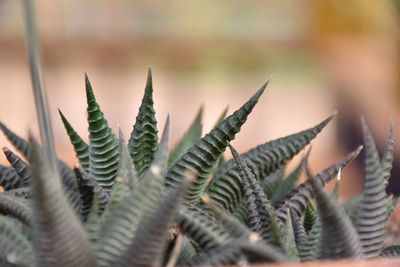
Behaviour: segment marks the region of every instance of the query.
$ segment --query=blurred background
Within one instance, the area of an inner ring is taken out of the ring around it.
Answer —
[[[144,88],[148,65],[152,66],[155,103],[159,125],[163,124],[169,111],[172,121],[172,142],[178,139],[190,124],[200,106],[205,104],[204,133],[210,129],[227,105],[230,112],[242,104],[273,74],[271,84],[233,144],[242,152],[271,139],[296,132],[317,124],[335,110],[340,111],[334,122],[326,128],[314,142],[310,161],[312,170],[316,172],[342,157],[361,143],[359,117],[365,115],[381,152],[384,148],[390,117],[394,119],[397,140],[400,140],[400,65],[399,19],[400,1],[392,0],[369,1],[357,0],[338,1],[334,0],[228,1],[203,0],[199,1],[169,0],[162,1],[104,0],[37,0],[37,11],[45,78],[58,151],[69,164],[75,163],[73,151],[58,115],[57,108],[61,109],[80,134],[87,136],[84,72],[88,72],[98,100],[112,128],[117,131],[119,124],[127,137],[133,125]],[[37,134],[33,99],[25,49],[21,1],[0,0],[0,120],[24,137],[30,129]],[[360,191],[362,159],[344,171],[341,192],[343,199]],[[396,156],[390,188],[392,192],[400,193],[399,161]],[[2,135],[0,141],[1,145],[9,145]],[[1,155],[0,162],[5,163],[5,158]],[[300,159],[296,158],[290,168]]]

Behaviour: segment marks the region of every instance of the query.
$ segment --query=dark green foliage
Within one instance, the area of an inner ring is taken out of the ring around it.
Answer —
[[[337,175],[339,171],[349,164],[361,151],[362,147],[359,147],[354,151],[340,161],[332,165],[315,176],[314,176],[303,183],[287,195],[287,197],[281,202],[285,203],[277,208],[277,213],[280,218],[284,217],[286,208],[288,207],[299,216],[302,216],[308,204],[314,196],[312,185],[312,180],[317,180],[321,184],[325,185],[327,183]]]
[[[311,203],[308,203],[306,208],[305,210],[303,223],[305,231],[308,233],[313,227],[316,222],[318,217],[317,213],[315,209],[312,205]]]
[[[380,255],[384,257],[399,257],[400,255],[400,245],[394,245],[384,248]]]
[[[31,170],[27,163],[24,161],[14,153],[7,148],[5,147],[4,146],[3,151],[8,161],[19,177],[19,179],[15,179],[18,177],[13,178],[18,181],[18,185],[17,184],[14,188],[18,186],[28,186],[30,184],[31,176]]]
[[[118,166],[118,142],[108,125],[108,124],[96,101],[90,82],[87,75],[85,75],[87,106],[89,129],[89,138],[90,142],[89,147],[89,176],[95,180],[104,188],[109,191],[111,190],[116,174]]]
[[[173,151],[169,151],[170,122],[168,117],[159,143],[153,105],[151,72],[149,72],[145,93],[127,146],[121,131],[118,139],[114,136],[97,103],[90,84],[86,76],[86,89],[88,104],[89,146],[81,139],[60,111],[60,115],[80,163],[72,170],[47,150],[48,138],[42,147],[25,141],[0,124],[1,128],[23,154],[30,155],[31,166],[8,149],[3,150],[12,167],[0,167],[0,181],[6,190],[0,197],[0,266],[23,266],[50,267],[87,266],[94,267],[163,266],[176,263],[180,266],[191,266],[296,261],[308,261],[318,259],[366,258],[380,256],[398,256],[398,246],[384,247],[383,242],[386,221],[397,201],[389,201],[384,191],[393,160],[393,127],[391,126],[386,150],[381,160],[378,156],[372,138],[364,122],[366,155],[365,184],[364,191],[349,202],[338,204],[339,180],[330,196],[322,187],[330,181],[358,155],[362,147],[297,186],[303,168],[310,174],[306,163],[309,151],[292,173],[285,174],[286,164],[313,140],[330,121],[333,115],[310,129],[263,144],[241,155],[231,148],[234,159],[223,161],[223,152],[239,131],[264,91],[267,83],[239,109],[226,119],[222,115],[217,125],[201,139],[201,109],[189,128]],[[42,132],[48,134],[49,128],[41,127]],[[315,196],[318,212],[312,205]],[[55,161],[56,168],[48,166]]]
[[[8,190],[20,187],[22,184],[23,183],[22,180],[17,173],[14,168],[0,165],[0,186],[1,186],[6,190]]]
[[[320,257],[323,259],[335,259],[354,258],[358,259],[363,256],[362,247],[357,233],[350,220],[345,214],[344,210],[336,204],[333,199],[328,196],[326,192],[322,189],[320,181],[314,178],[310,178],[311,180],[317,203],[319,216],[322,228],[321,241],[321,253]]]
[[[157,123],[153,106],[153,89],[151,69],[149,67],[147,80],[144,94],[138,115],[137,115],[135,124],[129,140],[128,146],[134,165],[140,176],[141,176],[145,169],[149,167],[153,159],[153,157],[158,145],[157,127]]]
[[[59,109],[59,114],[60,116],[66,131],[70,139],[70,141],[74,148],[77,157],[83,169],[87,172],[89,172],[89,147],[78,134],[73,128],[66,118],[63,113]]]
[[[189,190],[186,198],[192,203],[197,203],[207,184],[207,180],[211,170],[228,145],[228,142],[234,139],[235,135],[239,132],[241,127],[244,123],[268,84],[266,82],[243,106],[225,119],[215,128],[209,133],[197,142],[179,159],[169,169],[166,175],[166,185],[169,187],[174,187],[179,184],[183,176],[186,171],[192,171],[196,173],[196,178]]]
[[[365,147],[365,172],[364,189],[357,211],[357,218],[355,223],[366,257],[375,257],[379,255],[384,246],[383,242],[384,240],[387,217],[387,209],[388,201],[386,193],[386,186],[385,175],[382,169],[378,153],[372,136],[364,119],[362,121],[362,125]]]
[[[246,153],[242,156],[246,161],[254,175],[261,180],[283,166],[313,140],[332,119],[334,114],[317,125],[304,131],[257,146]],[[232,159],[231,160],[226,162],[216,171],[208,188],[207,192],[213,200],[226,209],[231,210],[241,201],[242,193],[239,172]]]
[[[38,266],[53,266],[56,264],[60,266],[87,266],[93,267],[97,266],[96,259],[85,232],[72,210],[63,194],[60,183],[56,175],[48,166],[48,161],[45,154],[40,150],[39,146],[34,144],[31,157],[33,164],[33,177],[32,181],[33,207],[33,239],[35,243],[34,248]]]

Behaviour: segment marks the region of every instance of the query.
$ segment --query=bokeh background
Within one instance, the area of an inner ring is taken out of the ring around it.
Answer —
[[[400,81],[399,70],[400,54],[399,29],[400,1],[331,0],[231,1],[204,0],[200,1],[170,0],[161,1],[107,0],[37,0],[37,12],[46,85],[59,155],[72,165],[75,161],[73,151],[58,116],[57,108],[61,109],[80,134],[86,137],[84,71],[90,76],[98,100],[112,128],[116,131],[119,125],[128,137],[134,122],[145,84],[147,68],[150,64],[153,71],[155,103],[159,125],[163,124],[168,113],[172,120],[172,144],[185,131],[201,105],[205,106],[204,133],[212,127],[222,111],[229,105],[229,111],[236,109],[273,74],[271,84],[233,144],[242,152],[268,140],[299,131],[316,124],[335,110],[339,111],[337,118],[314,142],[310,161],[312,169],[316,172],[338,159],[361,143],[359,118],[362,114],[367,118],[380,150],[384,148],[389,122],[392,117],[396,126],[400,126]],[[21,0],[0,0],[0,120],[25,137],[30,130],[37,134],[36,120],[25,47]],[[343,199],[360,191],[362,160],[344,170],[341,192]],[[400,193],[399,161],[397,156],[390,191]],[[400,141],[400,129],[396,127],[396,138]],[[9,145],[1,135],[0,144]],[[1,155],[0,162],[6,162]]]

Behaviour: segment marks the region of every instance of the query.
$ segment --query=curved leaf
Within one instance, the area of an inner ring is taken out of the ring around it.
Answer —
[[[273,207],[253,174],[247,165],[240,157],[236,150],[230,145],[229,145],[233,158],[239,169],[242,182],[243,186],[244,195],[244,199],[248,212],[249,227],[253,231],[259,234],[265,240],[272,241],[273,232],[272,225],[274,220],[276,220]]]
[[[320,221],[322,226],[321,241],[321,259],[337,259],[352,258],[359,259],[363,257],[362,247],[356,231],[350,219],[339,205],[330,197],[327,194],[321,187],[321,182],[315,178],[310,178],[311,180],[316,199]]]
[[[311,228],[311,230],[309,230],[307,238],[302,243],[298,251],[302,262],[310,261],[316,259],[320,256],[321,252],[321,222],[318,218]]]
[[[244,105],[224,120],[208,134],[202,138],[185,153],[181,158],[177,160],[175,164],[170,167],[166,175],[166,185],[169,187],[174,187],[179,184],[185,172],[189,170],[197,173],[197,177],[189,190],[186,198],[192,203],[196,203],[204,192],[210,172],[222,153],[228,145],[228,142],[234,139],[235,135],[239,132],[241,127],[245,122],[248,116],[258,101],[259,98],[265,89],[268,83],[268,81]]]
[[[89,174],[97,183],[108,191],[112,190],[111,189],[117,172],[119,155],[118,150],[118,142],[108,125],[107,121],[104,116],[95,98],[88,76],[85,73],[86,92],[88,108],[87,106],[89,129],[89,138],[90,142],[89,147]]]
[[[158,144],[157,127],[157,123],[153,106],[153,90],[151,69],[149,67],[147,80],[144,94],[140,108],[128,143],[128,147],[135,167],[138,172],[139,176],[149,167],[153,159],[154,154],[157,149]]]
[[[12,196],[9,196],[5,194],[0,194],[0,213],[6,215],[8,215],[12,217],[17,219],[23,223],[29,226],[33,225],[32,224],[32,214],[31,210],[30,203],[24,199]]]
[[[349,164],[360,152],[363,146],[360,146],[340,161],[332,165],[315,176],[314,176],[303,183],[290,193],[286,197],[283,202],[284,204],[277,209],[277,213],[278,217],[284,220],[286,207],[288,207],[300,217],[306,209],[307,205],[314,196],[313,189],[311,184],[313,180],[318,180],[320,184],[325,184],[335,177],[339,171]]]
[[[335,113],[317,125],[311,128],[292,135],[274,140],[258,146],[254,148],[241,156],[246,161],[254,175],[261,180],[279,168],[283,166],[313,140],[332,119]],[[237,205],[241,198],[241,184],[238,170],[235,166],[233,160],[231,160],[224,163],[213,176],[213,178],[207,190],[207,192],[213,200],[217,201],[222,206],[226,209],[232,210]]]
[[[8,128],[2,123],[0,121],[0,130],[2,130],[6,137],[12,144],[24,157],[29,159],[29,155],[30,145],[26,140],[17,135]],[[75,176],[73,172],[68,166],[66,163],[58,159],[57,161],[58,167],[63,184],[72,189],[76,188],[76,183]]]
[[[358,214],[355,223],[363,248],[366,258],[379,256],[384,244],[384,239],[387,217],[387,209],[388,201],[386,191],[386,185],[385,176],[382,170],[378,153],[372,136],[364,119],[362,119],[362,124],[365,147],[365,173],[364,188],[357,212]]]
[[[62,267],[73,266],[87,266],[93,267],[97,266],[97,262],[85,232],[72,210],[64,196],[56,173],[47,165],[48,161],[46,157],[40,150],[37,144],[34,143],[31,157],[33,164],[32,195],[33,193],[33,214],[34,224],[33,231],[34,247],[38,266],[58,266]]]
[[[169,191],[161,200],[158,207],[146,218],[142,221],[132,242],[123,255],[119,260],[118,266],[125,267],[134,267],[141,266],[145,267],[150,266],[162,266],[162,262],[165,250],[166,250],[168,239],[168,232],[175,220],[184,194],[190,184],[190,177],[188,176],[183,180],[182,185]]]
[[[233,239],[224,227],[204,212],[192,210],[186,208],[182,208],[179,212],[178,220],[178,224],[180,229],[183,233],[188,236],[203,250],[208,250],[230,242]]]

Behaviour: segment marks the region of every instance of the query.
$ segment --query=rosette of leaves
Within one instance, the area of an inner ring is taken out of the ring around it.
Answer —
[[[337,204],[338,187],[331,197],[323,188],[360,153],[361,147],[316,175],[309,174],[309,179],[299,185],[301,173],[306,169],[309,150],[296,168],[285,176],[285,166],[295,156],[329,123],[333,115],[311,128],[258,146],[240,155],[231,145],[233,159],[220,163],[221,155],[238,132],[265,89],[267,83],[240,108],[224,119],[206,135],[201,135],[201,110],[174,149],[169,150],[169,117],[159,140],[153,105],[151,73],[149,73],[143,100],[127,146],[121,132],[118,137],[112,133],[96,99],[87,76],[85,77],[88,108],[89,142],[80,137],[60,110],[61,119],[76,153],[79,164],[72,170],[58,158],[58,173],[52,172],[44,149],[38,144],[24,140],[1,123],[1,129],[21,154],[26,156],[26,161],[7,148],[2,149],[11,165],[2,167],[0,183],[6,190],[0,197],[0,245],[3,249],[0,258],[3,266],[152,266],[173,265],[188,266],[291,261],[306,261],[318,259],[366,258],[380,256],[395,256],[398,250],[396,245],[384,248],[385,226],[388,216],[389,203],[385,190],[393,158],[393,131],[391,125],[387,146],[383,156],[379,157],[371,134],[364,120],[362,124],[365,138],[364,143],[366,154],[364,191],[352,201],[352,209],[348,203]],[[316,199],[316,209],[311,202]],[[330,240],[336,240],[333,248]],[[70,182],[72,172],[74,181]]]

